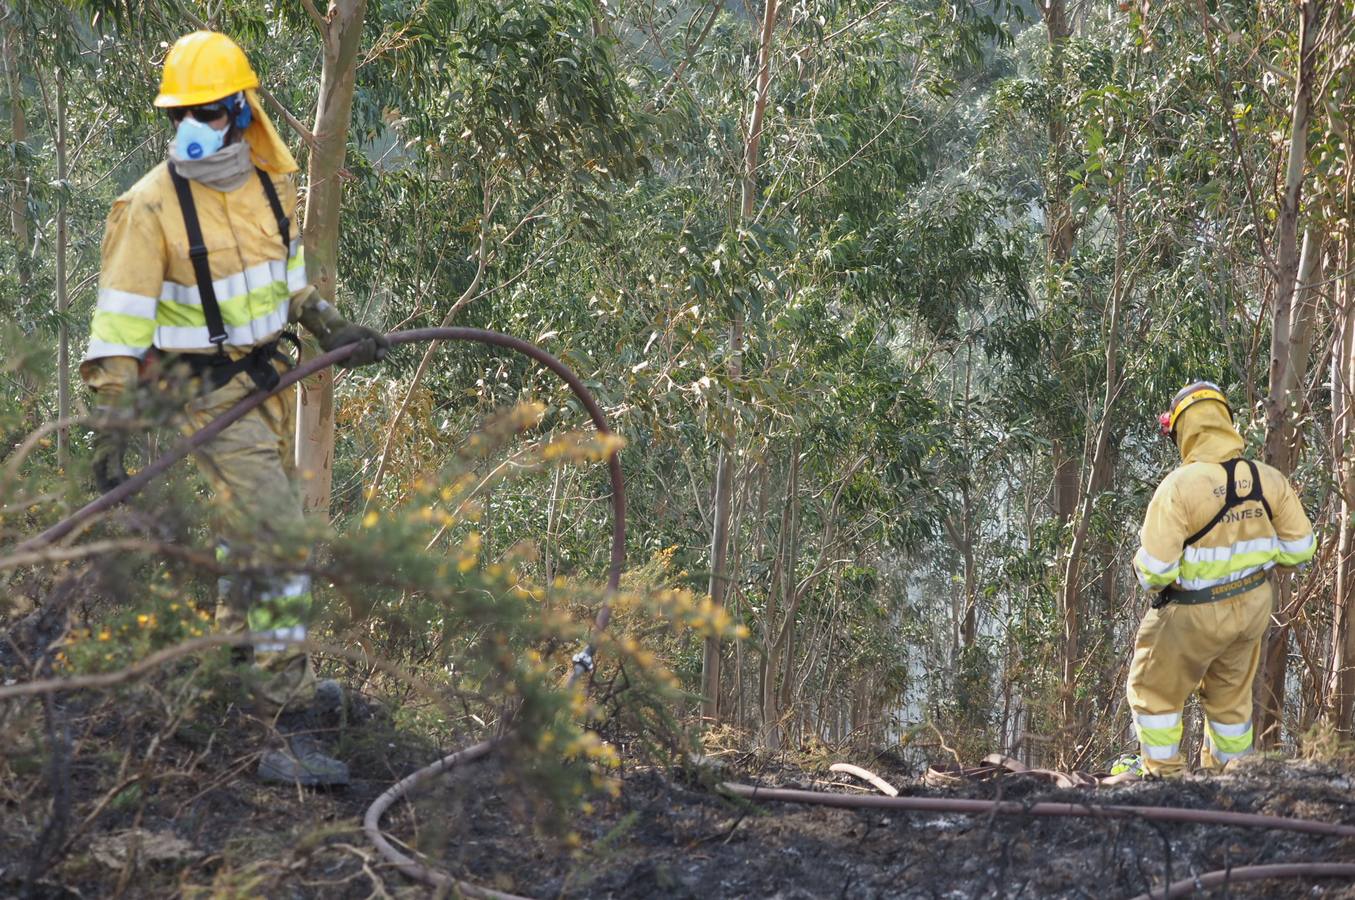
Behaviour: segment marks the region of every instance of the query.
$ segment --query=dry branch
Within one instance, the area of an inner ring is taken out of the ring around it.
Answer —
[[[898,790],[879,776],[865,769],[846,763],[836,763],[830,766],[830,771],[853,775],[870,783],[883,793],[892,797],[898,796]]]

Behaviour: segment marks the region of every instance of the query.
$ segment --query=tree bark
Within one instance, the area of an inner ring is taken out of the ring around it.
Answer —
[[[1093,505],[1097,496],[1110,480],[1110,434],[1113,408],[1120,391],[1123,376],[1118,363],[1120,348],[1120,319],[1126,280],[1125,267],[1126,247],[1125,222],[1116,214],[1116,252],[1115,269],[1106,316],[1106,340],[1104,354],[1104,390],[1101,414],[1088,458],[1088,476],[1082,490],[1073,529],[1073,538],[1065,564],[1059,598],[1059,605],[1063,620],[1062,671],[1062,724],[1066,735],[1073,739],[1064,741],[1065,748],[1081,745],[1082,722],[1075,687],[1079,679],[1078,664],[1080,649],[1082,598],[1081,582],[1083,559],[1087,551]]]
[[[1294,363],[1307,360],[1307,347],[1295,346],[1295,311],[1302,315],[1304,304],[1296,302],[1297,289],[1301,287],[1298,219],[1308,157],[1308,135],[1313,99],[1317,39],[1321,18],[1321,0],[1302,0],[1299,7],[1299,56],[1291,114],[1291,126],[1285,175],[1273,243],[1276,261],[1272,286],[1273,313],[1268,395],[1264,405],[1267,429],[1263,459],[1288,475],[1294,463],[1296,390],[1305,375]],[[1266,640],[1256,700],[1256,730],[1261,746],[1271,746],[1278,739],[1287,673],[1288,627],[1282,624],[1272,629]],[[1304,322],[1299,319],[1299,344],[1309,332]]]
[[[342,182],[356,76],[356,66],[367,0],[332,0],[324,18],[316,22],[322,37],[323,63],[315,123],[316,144],[309,155],[307,198],[303,234],[308,275],[321,295],[333,303],[336,294]],[[302,383],[298,398],[296,433],[296,459],[304,507],[310,515],[329,518],[335,431],[332,369]]]
[[[1068,143],[1066,118],[1062,98],[1057,96],[1051,106],[1047,129],[1049,148],[1049,160],[1047,204],[1047,227],[1049,243],[1049,257],[1056,266],[1061,266],[1070,260],[1076,235],[1076,229],[1069,202],[1070,186],[1064,159]],[[1065,0],[1044,0],[1041,6],[1043,18],[1046,24],[1050,57],[1049,79],[1056,93],[1061,93],[1064,69],[1064,48],[1071,34],[1071,28],[1067,18]]]
[[[1285,359],[1278,371],[1285,372],[1288,383],[1283,389],[1284,417],[1276,430],[1268,430],[1266,444],[1266,461],[1287,474],[1297,458],[1299,437],[1295,424],[1297,413],[1288,411],[1299,398],[1301,383],[1305,379],[1311,343],[1311,327],[1316,297],[1312,285],[1319,280],[1320,241],[1311,227],[1305,232],[1301,258],[1294,286],[1294,298],[1289,304],[1284,324],[1277,320],[1274,330],[1287,333],[1283,351]],[[1269,631],[1264,648],[1260,674],[1261,688],[1258,692],[1258,734],[1264,746],[1270,746],[1278,739],[1286,690],[1288,646],[1291,622],[1281,620]],[[1289,579],[1282,575],[1277,585],[1276,600],[1277,608],[1284,605],[1289,593]],[[1277,371],[1272,363],[1272,375]]]
[[[757,78],[744,153],[741,187],[741,222],[749,222],[755,217],[761,140],[768,97],[773,39],[780,0],[766,0],[762,24],[757,65]],[[728,419],[717,458],[714,491],[709,593],[715,605],[724,605],[728,591],[729,573],[726,567],[734,468],[733,461],[738,436],[731,402],[727,406]],[[702,719],[708,723],[719,722],[721,645],[718,636],[705,638],[703,653],[702,682]],[[744,324],[742,314],[736,312],[730,328],[728,373],[731,385],[737,384],[741,374]]]
[[[31,234],[28,217],[29,174],[16,157],[9,215],[16,256],[16,267],[24,303],[33,301],[28,292],[31,276]],[[0,30],[0,57],[3,63],[9,99],[11,141],[16,145],[26,143],[28,139],[27,122],[17,55],[18,27],[14,26]]]
[[[1062,90],[1064,75],[1064,52],[1071,30],[1067,17],[1065,0],[1042,0],[1041,9],[1046,28],[1049,51],[1049,80],[1054,93],[1047,124],[1048,156],[1046,163],[1045,199],[1048,276],[1053,284],[1062,279],[1064,271],[1071,260],[1077,230],[1070,203],[1071,186],[1067,174],[1067,126]],[[1053,509],[1060,522],[1069,523],[1075,514],[1081,477],[1077,457],[1070,449],[1069,442],[1063,435],[1053,435],[1051,456],[1053,472]],[[1052,363],[1058,369],[1067,355],[1064,338],[1056,335]]]
[[[1328,689],[1332,714],[1337,731],[1348,737],[1355,729],[1355,629],[1351,629],[1351,616],[1355,609],[1355,525],[1355,458],[1352,454],[1352,443],[1355,439],[1355,276],[1350,269],[1355,263],[1355,236],[1346,228],[1335,270],[1343,273],[1336,282],[1335,322],[1336,344],[1332,359],[1333,479],[1340,492],[1340,507]],[[1355,209],[1355,177],[1347,168],[1343,208],[1348,211]],[[1346,129],[1346,144],[1350,147],[1351,129]]]
[[[773,753],[781,748],[780,720],[783,707],[780,702],[782,632],[778,625],[784,610],[789,608],[788,595],[793,588],[787,588],[787,584],[793,584],[792,537],[795,526],[795,497],[798,490],[798,474],[799,460],[798,447],[793,444],[787,456],[785,493],[773,562],[763,614],[762,640],[764,661],[762,669],[761,694],[762,745]]]
[[[59,68],[56,73],[56,141],[57,175],[59,186],[56,222],[55,283],[58,318],[57,382],[58,386],[58,421],[67,422],[71,416],[70,341],[66,315],[70,306],[67,281],[68,221],[68,129],[64,74]],[[57,448],[58,464],[62,471],[69,472],[70,462],[69,429],[64,426],[57,431]]]
[[[1266,462],[1289,474],[1293,465],[1294,392],[1306,373],[1297,370],[1294,364],[1297,352],[1306,360],[1307,349],[1293,346],[1295,300],[1301,260],[1298,237],[1298,219],[1308,157],[1308,137],[1316,56],[1315,47],[1320,21],[1320,0],[1303,0],[1300,7],[1300,56],[1291,115],[1291,126],[1285,180],[1279,208],[1273,245],[1276,249],[1276,268],[1273,285],[1273,317],[1268,396],[1265,404],[1267,428],[1264,453]],[[1312,258],[1318,248],[1310,244],[1311,232],[1305,233],[1304,244]]]

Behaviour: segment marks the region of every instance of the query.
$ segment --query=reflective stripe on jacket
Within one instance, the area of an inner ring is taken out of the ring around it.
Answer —
[[[100,283],[85,363],[107,357],[142,358],[151,346],[174,351],[213,352],[191,260],[182,213],[165,163],[160,163],[116,201],[109,214],[103,242]],[[304,257],[299,236],[284,250],[277,222],[258,179],[252,177],[234,191],[219,192],[190,181],[217,298],[228,334],[227,347],[245,350],[276,337],[290,319],[290,299],[307,285]],[[295,225],[296,189],[293,175],[271,175],[294,235],[301,230]],[[98,389],[96,370],[81,365],[86,382]]]
[[[1310,560],[1316,551],[1316,540],[1310,523],[1289,480],[1275,468],[1257,461],[1264,496],[1272,514],[1269,518],[1261,501],[1242,502],[1190,547],[1184,542],[1212,519],[1226,501],[1225,469],[1218,463],[1241,456],[1244,445],[1221,402],[1203,401],[1184,411],[1178,421],[1176,435],[1184,463],[1165,478],[1151,499],[1141,532],[1141,544],[1133,563],[1141,585],[1154,592],[1177,582],[1182,589],[1195,590],[1226,584],[1276,566],[1298,566]],[[1236,468],[1238,493],[1244,496],[1250,491],[1251,473],[1244,464]]]

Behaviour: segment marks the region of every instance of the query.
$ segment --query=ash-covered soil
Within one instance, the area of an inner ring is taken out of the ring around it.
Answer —
[[[536,896],[821,898],[1130,897],[1176,880],[1224,867],[1305,860],[1355,863],[1355,840],[1270,831],[1112,819],[923,814],[880,810],[849,810],[781,803],[749,803],[723,798],[700,784],[712,773],[629,772],[620,799],[598,803],[597,815],[575,822],[586,842],[574,859],[533,841],[531,827],[510,812],[516,803],[501,786],[504,775],[489,763],[479,772],[469,771],[417,804],[423,817],[452,811],[441,857],[467,878],[503,890]],[[1355,823],[1355,784],[1349,767],[1303,762],[1258,761],[1236,775],[1171,782],[1147,782],[1089,791],[1055,790],[1031,776],[1014,775],[948,792],[922,788],[916,778],[877,763],[875,769],[908,795],[1208,808]],[[785,768],[755,770],[746,765],[719,772],[721,777],[776,786],[858,793],[850,777]],[[1246,897],[1354,897],[1355,884],[1326,880],[1291,880],[1235,885],[1212,895]]]
[[[965,898],[1130,897],[1173,880],[1224,867],[1297,860],[1355,862],[1355,841],[1283,832],[1124,820],[945,815],[739,802],[712,789],[720,780],[865,794],[856,780],[819,769],[727,756],[724,763],[662,772],[623,761],[620,797],[593,797],[594,813],[567,821],[565,834],[542,827],[546,810],[501,758],[474,764],[391,810],[386,831],[472,883],[534,897]],[[433,893],[392,870],[363,839],[359,823],[368,803],[394,781],[446,751],[396,729],[379,714],[338,732],[339,754],[352,765],[353,784],[345,790],[316,793],[262,786],[251,778],[263,727],[231,707],[195,721],[167,722],[104,700],[95,708],[71,702],[62,718],[72,737],[64,772],[65,798],[55,803],[40,714],[28,725],[29,744],[0,747],[0,897],[424,897]],[[1031,776],[1012,775],[951,790],[926,789],[916,773],[879,758],[841,758],[871,768],[910,795],[1090,802],[1224,809],[1355,823],[1355,765],[1260,759],[1234,775],[1078,791],[1058,791]],[[1355,897],[1355,882],[1292,880],[1232,886],[1219,897]],[[68,814],[58,838],[49,826],[57,806]],[[43,855],[53,863],[30,879]],[[11,708],[8,726],[24,726]]]

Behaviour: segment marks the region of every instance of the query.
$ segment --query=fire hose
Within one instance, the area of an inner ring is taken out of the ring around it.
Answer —
[[[281,376],[273,391],[249,394],[203,428],[184,439],[123,482],[33,538],[15,547],[15,552],[32,552],[67,536],[81,524],[125,501],[190,453],[210,441],[272,395],[349,357],[356,347],[340,347],[306,361]],[[423,866],[394,847],[380,830],[380,820],[391,805],[418,785],[443,772],[485,756],[498,742],[490,739],[445,757],[396,783],[374,801],[364,816],[364,832],[380,852],[400,871],[413,879],[437,886],[455,886],[461,893],[471,896],[510,900],[514,896],[486,889]],[[393,345],[431,341],[471,341],[513,350],[530,358],[562,378],[585,409],[600,434],[612,433],[601,408],[578,376],[555,357],[528,341],[493,331],[460,327],[439,327],[395,332],[386,336]],[[611,550],[607,587],[609,593],[617,589],[624,564],[625,514],[624,480],[617,453],[613,451],[608,458],[613,516]],[[570,684],[592,670],[595,645],[591,642],[574,657]],[[604,601],[593,622],[593,636],[604,631],[610,620],[610,604]]]
[[[1182,808],[1045,802],[1030,804],[1011,801],[924,797],[860,796],[723,783],[721,791],[743,799],[802,803],[849,808],[886,808],[938,813],[1124,818],[1284,830],[1328,836],[1355,837],[1355,826],[1289,817]],[[70,534],[82,523],[126,500],[184,457],[212,439],[272,395],[347,358],[355,348],[347,345],[310,359],[283,375],[274,391],[251,394],[118,486],[16,548],[16,552],[34,551]],[[389,808],[413,789],[442,773],[486,757],[501,741],[498,737],[461,749],[409,775],[380,795],[369,807],[362,822],[365,835],[397,870],[413,879],[444,889],[452,887],[468,896],[506,900],[520,900],[524,898],[475,885],[425,866],[397,850],[380,830],[380,821]],[[393,345],[431,341],[471,341],[502,347],[524,354],[559,376],[582,404],[600,433],[610,433],[604,414],[580,378],[555,357],[526,340],[486,330],[458,327],[441,327],[396,332],[386,335]],[[1182,896],[1194,890],[1239,881],[1284,877],[1355,877],[1355,865],[1307,862],[1252,866],[1207,873],[1167,885],[1161,893],[1151,892],[1143,898]],[[617,453],[613,452],[608,461],[612,492],[613,520],[608,592],[616,590],[624,564],[625,514],[624,481]],[[570,684],[592,670],[595,647],[591,640],[588,646],[574,657]],[[605,631],[610,619],[610,605],[605,601],[597,613],[592,635]]]

